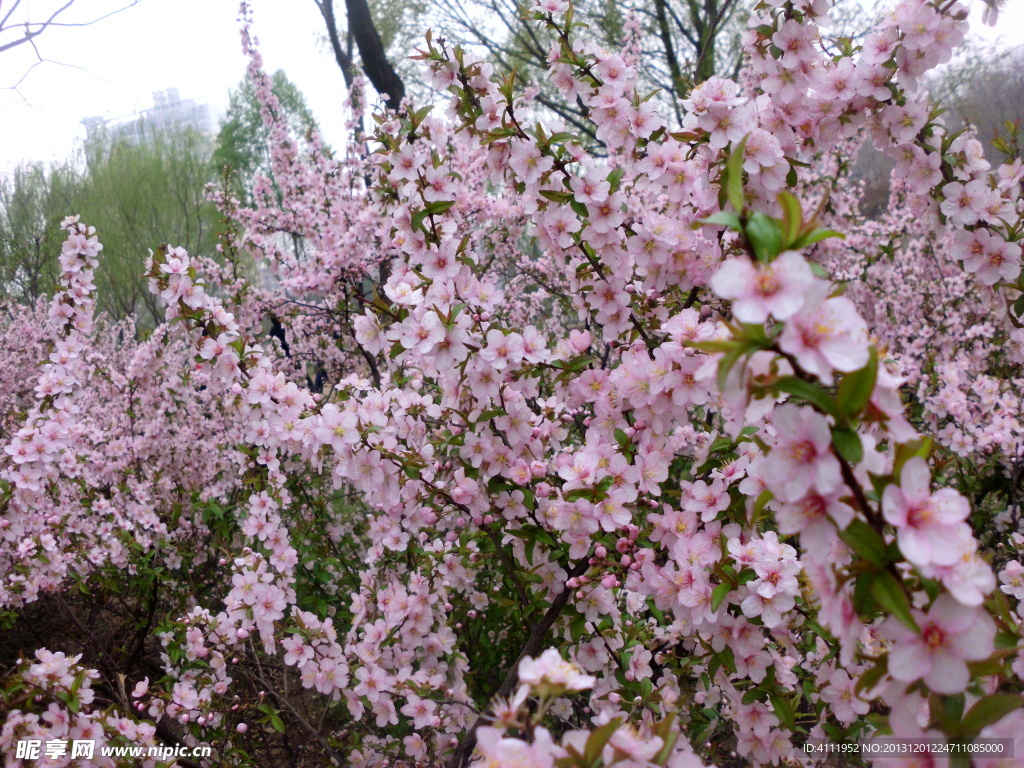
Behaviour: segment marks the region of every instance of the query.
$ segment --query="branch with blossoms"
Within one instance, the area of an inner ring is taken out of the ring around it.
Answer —
[[[264,81],[246,20],[245,41],[275,147],[274,173],[249,211],[221,201],[241,221],[237,244],[264,260],[281,284],[260,290],[215,275],[205,284],[197,257],[165,246],[147,264],[152,287],[169,305],[165,338],[182,328],[183,363],[171,403],[203,388],[211,419],[227,425],[207,445],[222,459],[211,490],[186,497],[171,522],[210,540],[201,594],[158,625],[163,677],[136,686],[136,710],[197,742],[222,743],[223,761],[339,758],[369,768],[529,764],[546,768],[779,764],[816,739],[851,741],[882,734],[957,743],[1011,732],[1021,723],[1019,569],[1008,564],[995,575],[973,530],[971,502],[951,486],[954,472],[923,434],[931,399],[910,413],[884,341],[912,334],[886,331],[886,313],[833,265],[874,267],[903,246],[860,223],[847,194],[821,192],[862,135],[906,159],[901,189],[921,228],[947,219],[952,250],[968,234],[1012,267],[1020,207],[1018,170],[984,168],[969,137],[948,137],[916,86],[964,32],[961,5],[907,0],[864,39],[827,53],[819,43],[825,0],[760,2],[744,40],[751,65],[741,82],[711,77],[680,103],[681,131],[667,130],[650,95],[638,91],[635,59],[587,42],[568,2],[545,0],[528,13],[551,33],[550,78],[565,98],[585,105],[587,127],[608,153],[597,157],[574,129],[543,113],[468,51],[428,37],[420,56],[444,101],[376,116],[372,156],[358,151],[342,160],[288,137]],[[265,311],[288,305],[320,314],[274,315],[285,356],[276,362],[257,339]],[[311,393],[290,357],[321,360],[333,387]],[[972,299],[963,304],[1011,334],[1003,308]],[[159,496],[160,476],[131,482]],[[78,493],[71,469],[56,488]]]

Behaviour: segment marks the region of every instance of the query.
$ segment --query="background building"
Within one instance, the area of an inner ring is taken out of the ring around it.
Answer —
[[[87,132],[86,144],[90,144],[102,139],[123,140],[133,145],[152,144],[156,136],[192,130],[201,135],[214,139],[219,127],[219,113],[212,105],[198,103],[191,99],[181,99],[177,88],[169,88],[165,90],[153,92],[154,107],[126,118],[108,119],[101,117],[88,117],[81,121]]]

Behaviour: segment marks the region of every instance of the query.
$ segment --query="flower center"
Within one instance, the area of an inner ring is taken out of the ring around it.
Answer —
[[[911,507],[907,514],[907,521],[909,526],[916,528],[926,526],[932,522],[933,514],[933,510],[929,499],[921,504]]]
[[[792,445],[789,450],[789,454],[794,461],[805,462],[809,462],[815,457],[817,452],[813,443],[806,441],[802,441]]]
[[[922,638],[925,644],[930,650],[934,651],[939,649],[945,645],[945,634],[940,627],[933,625],[929,625],[922,631]]]
[[[780,280],[771,272],[765,272],[757,276],[755,289],[758,294],[765,297],[772,296],[780,290],[781,286]]]

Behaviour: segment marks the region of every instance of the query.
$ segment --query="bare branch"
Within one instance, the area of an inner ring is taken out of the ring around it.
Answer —
[[[5,43],[0,43],[0,53],[28,43],[51,27],[83,27],[91,25],[111,17],[138,4],[141,0],[133,0],[124,6],[92,20],[83,22],[65,22],[57,21],[58,17],[74,5],[75,0],[68,0],[51,14],[44,22],[34,22],[28,20],[8,26],[12,16],[20,4],[21,0],[17,0],[0,22],[0,34],[12,30],[22,29],[22,33],[20,37]]]

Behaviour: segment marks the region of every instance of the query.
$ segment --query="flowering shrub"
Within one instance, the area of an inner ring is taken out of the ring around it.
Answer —
[[[48,356],[35,384],[35,401],[8,440],[3,476],[2,599],[12,623],[47,595],[103,587],[146,614],[125,664],[133,695],[107,695],[109,718],[135,717],[147,735],[220,749],[215,764],[270,765],[285,760],[360,766],[663,766],[825,764],[802,747],[810,738],[849,742],[874,735],[936,738],[932,764],[948,764],[941,745],[1020,731],[1022,539],[1018,532],[1019,440],[1015,387],[1022,337],[1020,159],[993,169],[969,134],[947,135],[919,83],[964,38],[966,10],[960,3],[906,0],[859,44],[822,35],[827,0],[762,1],[744,39],[749,63],[739,83],[714,77],[693,89],[674,128],[636,88],[636,60],[589,44],[565,0],[544,0],[528,13],[551,34],[550,78],[566,97],[586,104],[593,143],[539,111],[468,51],[428,35],[419,56],[444,100],[374,116],[375,130],[341,158],[289,137],[245,24],[251,74],[275,143],[273,179],[255,179],[255,208],[219,197],[234,226],[224,235],[222,265],[165,245],[145,265],[168,321],[140,344],[93,328],[91,271],[101,252],[93,230],[68,219],[61,288],[50,304]],[[899,160],[890,214],[864,223],[840,169],[866,137]],[[27,661],[4,684],[15,730],[28,715],[17,694]],[[272,287],[250,284],[236,266],[253,253]],[[922,280],[952,280],[962,298],[948,303]],[[356,126],[363,96],[358,84],[351,102]]]

